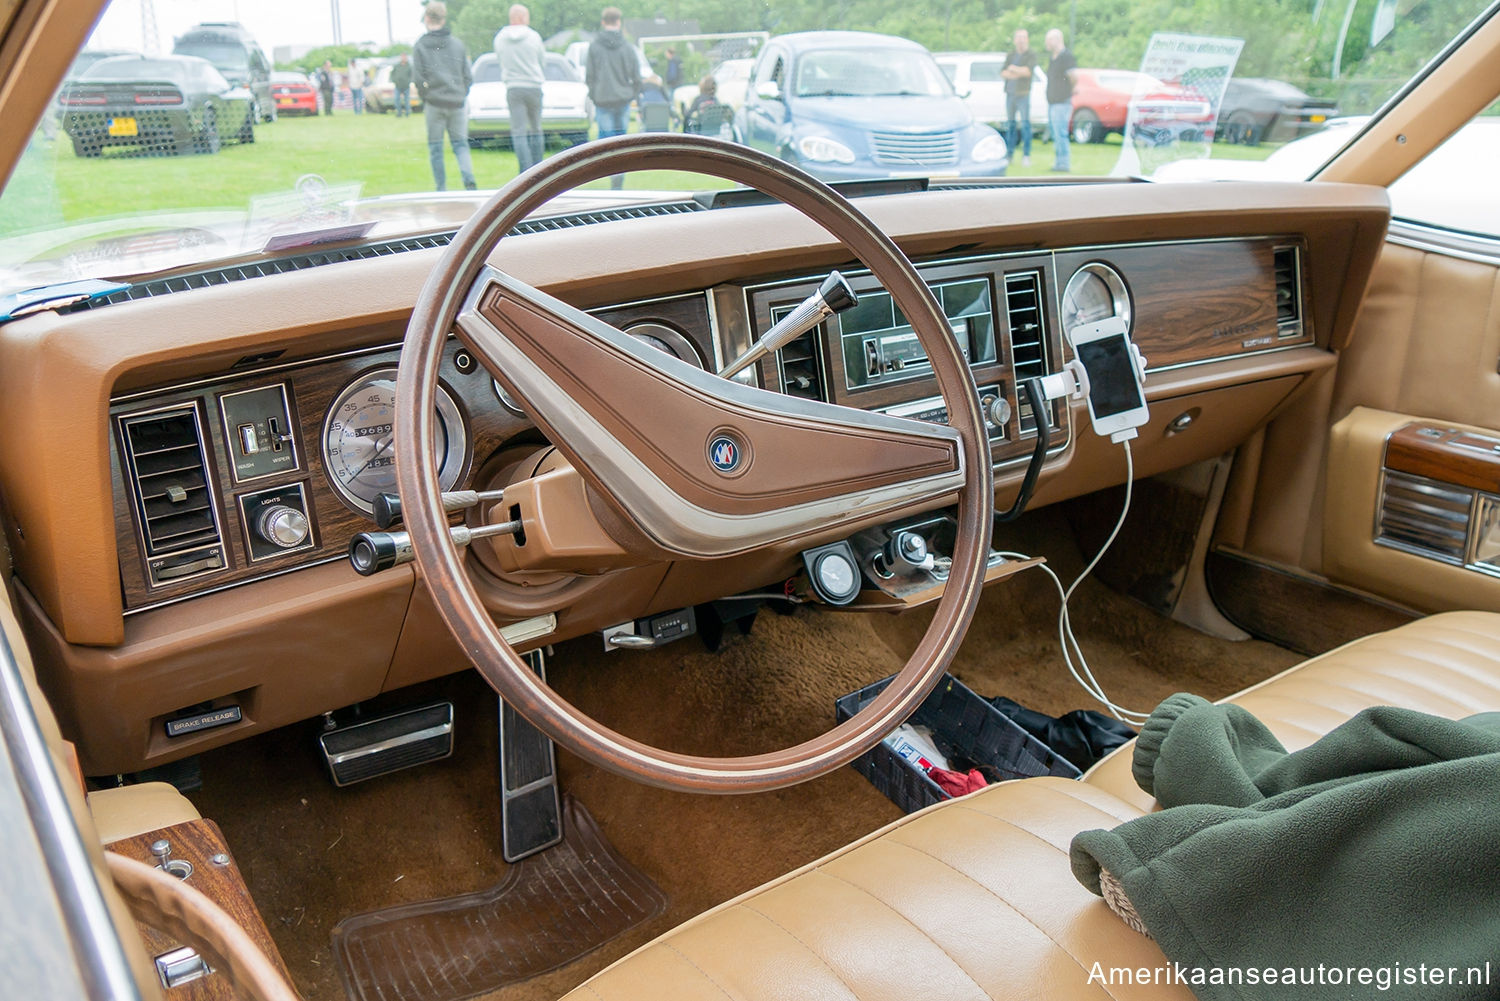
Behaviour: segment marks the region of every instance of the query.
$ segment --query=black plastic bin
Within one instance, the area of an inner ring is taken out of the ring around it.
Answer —
[[[1049,775],[1077,779],[1082,772],[949,674],[945,676],[907,721],[913,724],[927,726],[972,760],[992,765],[1008,778],[1023,778]],[[919,768],[900,757],[883,742],[853,761],[851,765],[908,814],[949,798],[947,794]],[[836,716],[839,723],[849,718],[874,699],[893,679],[888,678],[836,699]]]

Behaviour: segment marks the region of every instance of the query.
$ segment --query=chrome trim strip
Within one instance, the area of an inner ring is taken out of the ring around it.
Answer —
[[[956,493],[964,480],[962,440],[952,428],[772,393],[722,379],[665,355],[548,296],[524,286],[488,265],[475,280],[456,321],[474,343],[485,344],[506,375],[603,482],[653,540],[672,552],[699,558],[717,558],[794,538],[835,521],[871,516],[921,500]],[[959,458],[955,469],[950,472],[751,515],[733,515],[707,510],[681,497],[563,390],[509,339],[478,312],[479,303],[495,284],[515,296],[567,317],[614,348],[642,360],[702,392],[770,416],[795,415],[849,428],[875,428],[954,443]]]
[[[10,754],[39,847],[44,858],[82,978],[91,998],[112,1001],[138,1001],[142,998],[117,928],[112,920],[94,868],[43,738],[35,708],[31,704],[8,637],[0,630],[0,733]]]
[[[1500,238],[1488,239],[1478,234],[1460,233],[1420,224],[1410,221],[1393,219],[1388,229],[1386,241],[1396,245],[1476,263],[1500,266]]]
[[[383,753],[392,749],[432,738],[452,734],[453,726],[451,717],[448,721],[419,730],[405,733],[351,751],[329,756],[329,763],[335,766],[375,754]]]
[[[287,574],[331,563],[348,560],[347,553],[340,553],[317,560],[269,571],[257,576],[235,581],[227,582],[212,587],[190,592],[166,599],[125,609],[122,614],[127,617],[144,612],[159,609],[185,601],[199,598],[247,585],[257,583]]]

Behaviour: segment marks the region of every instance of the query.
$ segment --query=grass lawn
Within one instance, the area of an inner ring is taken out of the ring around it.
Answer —
[[[422,116],[336,114],[330,117],[288,118],[257,128],[254,145],[226,145],[218,154],[144,158],[111,152],[94,159],[75,158],[65,133],[47,141],[39,131],[0,199],[0,237],[76,221],[121,215],[145,210],[210,209],[245,210],[249,195],[292,190],[300,176],[316,172],[329,184],[360,182],[362,196],[428,191],[433,187]],[[471,151],[480,188],[498,187],[515,176],[518,164],[510,150],[486,148]],[[627,188],[700,189],[729,186],[725,181],[682,172],[661,171],[627,174]],[[1072,146],[1074,174],[1107,174],[1113,169],[1123,147],[1114,135],[1104,144]],[[1048,175],[1053,156],[1050,144],[1034,143],[1031,167],[1022,167],[1018,156],[1010,169],[1011,176]],[[1216,157],[1263,159],[1274,147],[1219,146],[1212,148]],[[462,186],[451,150],[445,150],[449,189]],[[589,186],[607,187],[607,179]]]

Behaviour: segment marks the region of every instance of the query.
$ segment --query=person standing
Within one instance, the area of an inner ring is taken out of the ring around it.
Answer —
[[[364,96],[365,76],[363,68],[351,60],[348,66],[348,80],[354,114],[358,115],[364,112]]]
[[[332,116],[334,107],[334,95],[336,84],[336,77],[330,60],[326,60],[316,75],[323,108],[323,114]]]
[[[412,78],[412,71],[408,55],[404,53],[400,57],[399,61],[392,69],[390,79],[394,89],[395,111],[397,117],[405,117],[410,115],[410,89]]]
[[[1029,34],[1024,28],[1015,32],[1013,38],[1014,49],[1007,55],[1006,65],[1001,74],[1005,81],[1007,116],[1007,141],[1013,157],[1017,144],[1017,133],[1020,132],[1023,152],[1022,165],[1029,167],[1032,141],[1032,133],[1030,117],[1030,92],[1034,71],[1038,64],[1036,53],[1029,48]]]
[[[446,175],[443,154],[443,139],[446,131],[457,161],[465,189],[476,189],[468,138],[466,100],[473,80],[470,64],[464,44],[452,35],[447,25],[447,9],[443,0],[430,0],[424,8],[423,22],[428,31],[414,44],[412,59],[413,83],[423,104],[431,166],[437,191],[446,190]]]
[[[1054,163],[1051,169],[1057,172],[1070,172],[1070,129],[1073,94],[1077,72],[1077,61],[1070,49],[1066,47],[1063,32],[1056,27],[1046,33],[1044,44],[1050,56],[1046,90],[1049,129],[1054,145]]]
[[[681,61],[672,46],[665,49],[666,63],[664,78],[665,87],[669,93],[675,90],[682,82],[682,68]]]
[[[505,86],[510,120],[510,136],[520,172],[524,172],[542,159],[544,154],[544,138],[541,121],[543,94],[545,49],[540,35],[529,26],[529,9],[518,2],[509,8],[509,24],[498,31],[493,44]]]
[[[601,14],[601,29],[589,45],[585,62],[585,78],[590,98],[595,105],[599,139],[625,134],[627,128],[629,107],[641,90],[641,77],[639,59],[635,49],[626,42],[621,29],[622,13],[617,7],[606,7]],[[611,177],[612,188],[623,188],[624,175],[618,174]]]

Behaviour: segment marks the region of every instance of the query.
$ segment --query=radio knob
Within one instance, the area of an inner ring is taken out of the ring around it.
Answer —
[[[301,545],[307,540],[309,532],[308,520],[303,512],[287,504],[274,504],[262,510],[256,517],[255,528],[258,535],[263,539],[280,548],[291,549]]]

